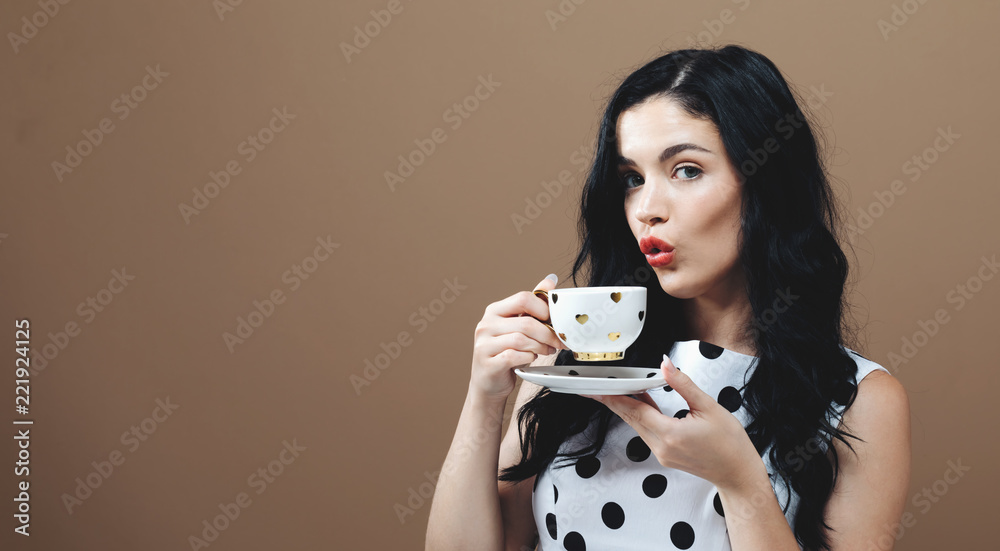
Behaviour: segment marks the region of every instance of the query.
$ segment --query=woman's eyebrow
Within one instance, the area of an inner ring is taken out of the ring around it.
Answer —
[[[690,143],[682,143],[668,147],[661,152],[658,159],[659,163],[665,162],[674,156],[685,150],[693,150],[713,154],[713,152],[698,145]],[[634,161],[623,156],[619,156],[617,163],[620,166],[639,166]]]

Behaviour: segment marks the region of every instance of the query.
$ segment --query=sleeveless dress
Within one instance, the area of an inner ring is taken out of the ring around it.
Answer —
[[[662,466],[632,427],[614,415],[602,450],[595,456],[584,457],[574,465],[556,468],[551,464],[537,477],[531,498],[541,551],[667,550],[680,549],[731,550],[722,504],[715,486],[706,480],[683,471]],[[693,382],[736,416],[745,428],[750,422],[739,390],[750,377],[758,359],[702,341],[678,341],[668,354],[674,364],[691,378]],[[647,391],[664,415],[677,416],[687,414],[687,404],[677,392],[666,386]],[[792,528],[799,495],[789,489],[780,476],[770,474],[772,486],[782,508],[788,503],[786,518]],[[855,385],[875,369],[888,370],[844,347],[858,367]],[[596,427],[592,424],[585,432],[568,438],[560,448],[560,452],[579,449],[588,443],[586,436]],[[836,413],[827,418],[837,428],[844,409],[835,400]],[[775,472],[766,452],[763,459],[769,474]],[[826,445],[819,445],[810,451],[825,454]]]

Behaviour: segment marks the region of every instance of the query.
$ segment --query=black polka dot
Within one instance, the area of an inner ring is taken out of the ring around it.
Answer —
[[[658,373],[654,372],[651,372],[647,374],[646,378],[649,378],[653,377]]]
[[[555,503],[557,503],[558,499],[558,488],[554,485],[553,484],[554,502]]]
[[[689,413],[689,409],[682,409],[675,413],[674,417],[680,419],[684,418]]]
[[[652,474],[643,479],[642,488],[645,495],[651,498],[657,498],[663,494],[667,486],[667,480],[665,476],[661,474]]]
[[[725,386],[719,393],[717,402],[731,412],[736,412],[741,407],[743,399],[738,390],[732,386]]]
[[[626,448],[626,454],[629,459],[635,462],[641,462],[647,459],[650,455],[651,451],[647,444],[643,441],[641,437],[637,436],[629,441]]]
[[[606,378],[618,378],[615,376],[609,376]]]
[[[568,374],[572,376],[577,376],[580,374],[574,370],[569,370]]]
[[[568,551],[586,551],[586,545],[583,536],[577,532],[570,532],[564,537],[563,544],[564,548]]]
[[[601,510],[602,519],[607,527],[613,529],[618,529],[625,523],[625,515],[623,509],[616,502],[607,502]]]
[[[725,517],[724,511],[722,506],[720,494],[716,493],[713,502],[714,507],[718,514]]]
[[[662,389],[666,392],[672,392],[673,390],[673,388],[669,385],[665,385]]]
[[[599,470],[601,465],[600,460],[596,458],[597,457],[592,455],[590,456],[586,456],[582,458],[576,463],[575,468],[578,475],[582,478],[589,478],[595,475]]]
[[[693,529],[687,522],[679,521],[672,526],[670,532],[671,543],[679,549],[687,549],[691,547],[695,540],[695,535]]]
[[[716,345],[703,341],[701,341],[699,345],[699,350],[702,355],[708,359],[716,359],[722,355],[724,349]]]
[[[546,526],[548,533],[553,540],[557,539],[557,527],[556,518],[553,513],[548,513],[545,518]]]

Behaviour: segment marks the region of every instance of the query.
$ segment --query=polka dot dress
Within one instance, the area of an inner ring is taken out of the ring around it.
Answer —
[[[684,471],[663,467],[635,431],[617,416],[613,415],[604,447],[598,454],[584,457],[571,466],[555,469],[552,464],[536,478],[531,500],[542,551],[599,551],[615,549],[646,550],[700,549],[730,550],[725,515],[717,490],[711,483]],[[713,396],[746,427],[750,422],[740,390],[752,373],[757,359],[702,341],[682,341],[676,343],[668,354],[675,366],[682,370],[704,391]],[[647,391],[663,414],[681,418],[688,413],[686,401],[668,386]],[[857,383],[874,369],[886,369],[846,348],[858,366]],[[560,452],[582,448],[594,429],[593,425],[582,435],[575,435],[562,444]],[[784,505],[789,497],[789,490],[779,476],[772,476],[771,481],[779,504]],[[793,491],[785,517],[792,527],[798,499]],[[840,405],[837,414],[830,417],[831,423],[837,427],[844,408]],[[765,454],[765,465],[769,473],[775,472]]]

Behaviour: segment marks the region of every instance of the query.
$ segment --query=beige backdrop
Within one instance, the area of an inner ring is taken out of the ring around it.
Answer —
[[[769,55],[801,93],[826,92],[816,109],[838,195],[850,209],[858,284],[851,298],[866,329],[862,352],[890,368],[911,393],[914,467],[907,509],[915,521],[900,530],[899,550],[974,548],[995,538],[997,365],[996,205],[1000,192],[987,161],[997,154],[997,4],[971,1],[781,2],[754,0],[695,2],[525,1],[518,2],[116,1],[15,0],[0,6],[2,89],[0,248],[4,371],[0,422],[35,421],[11,428],[0,459],[4,549],[192,549],[191,535],[205,538],[211,549],[421,549],[435,478],[450,443],[467,388],[474,328],[488,303],[529,288],[551,271],[566,279],[576,248],[575,219],[582,175],[604,101],[622,76],[655,56],[698,40],[742,44]],[[30,322],[30,411],[20,416],[15,408],[16,319]],[[20,481],[29,482],[30,538],[13,534]],[[28,476],[17,476],[18,430],[30,429]],[[958,462],[970,468],[957,478],[949,469]]]

